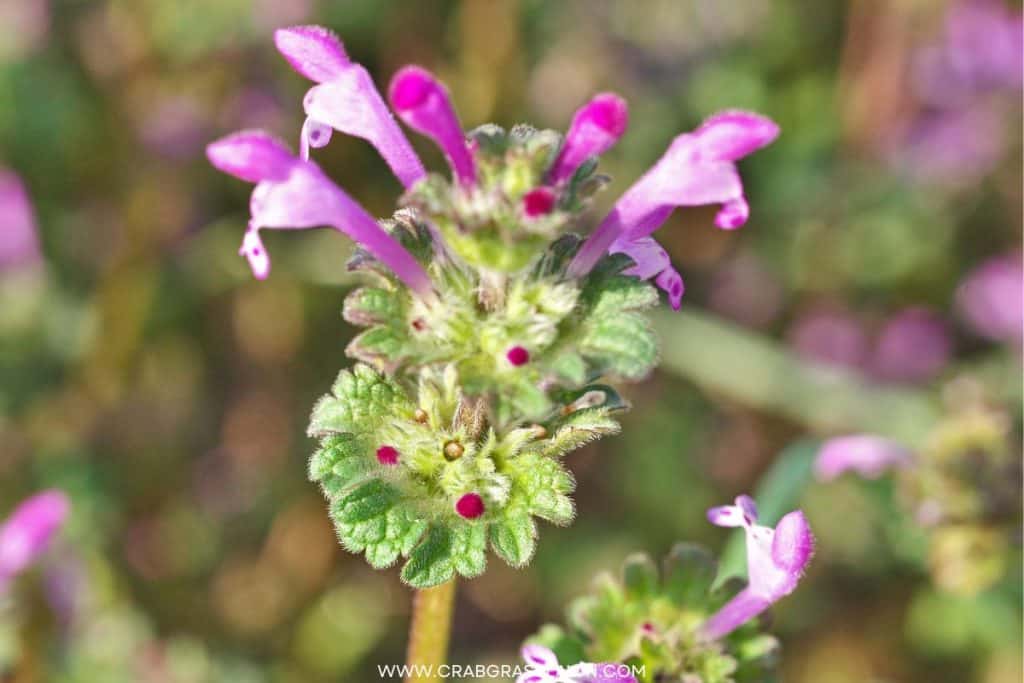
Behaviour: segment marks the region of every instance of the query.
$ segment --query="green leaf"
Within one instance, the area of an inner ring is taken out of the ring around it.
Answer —
[[[558,457],[562,456],[604,436],[617,434],[621,428],[617,421],[610,417],[607,410],[602,408],[577,411],[566,418],[556,430],[554,434],[544,445],[544,454]]]
[[[652,559],[646,553],[634,553],[626,558],[623,565],[623,582],[628,598],[634,600],[642,600],[652,598],[658,590],[659,586],[658,570]]]
[[[654,306],[659,300],[657,290],[647,282],[630,276],[616,276],[603,282],[594,300],[591,314],[598,317],[602,317],[632,310],[641,310]]]
[[[791,444],[782,451],[760,481],[753,496],[757,504],[760,524],[774,524],[785,514],[797,508],[804,489],[813,481],[813,463],[820,446],[818,441],[802,440]],[[716,588],[731,577],[746,577],[746,555],[744,534],[741,530],[733,533],[721,555],[719,573],[715,582]]]
[[[553,372],[562,378],[575,385],[581,384],[585,382],[587,377],[587,365],[584,359],[576,353],[567,352],[560,355],[551,363],[550,367]]]
[[[334,519],[341,524],[358,524],[376,518],[381,517],[392,508],[399,498],[399,492],[389,485],[379,480],[372,480],[352,491],[338,500],[333,512]]]
[[[398,292],[378,287],[371,287],[367,286],[354,290],[344,299],[343,318],[354,325],[365,326],[384,323],[393,323],[401,321],[402,308]]]
[[[334,501],[331,511],[339,538],[345,548],[352,552],[365,552],[366,559],[374,568],[383,568],[393,565],[400,555],[408,554],[422,536],[427,525],[399,504],[399,492],[383,482],[374,480],[357,488],[348,494]]]
[[[717,574],[717,564],[712,556],[702,547],[687,543],[679,543],[674,546],[663,562],[663,581],[665,594],[677,605],[681,607],[700,603],[710,590]]]
[[[367,365],[358,364],[351,370],[342,370],[332,388],[332,393],[321,398],[314,407],[308,430],[309,436],[323,436],[335,433],[351,432],[359,436],[373,433],[384,420],[392,420],[410,415],[413,408],[401,388],[393,381],[385,377]]]
[[[426,588],[441,584],[453,578],[455,570],[452,556],[453,536],[450,528],[440,525],[435,525],[430,527],[422,541],[413,549],[401,572],[401,579],[414,588]]]
[[[486,525],[482,523],[467,523],[457,526],[454,531],[452,546],[452,556],[455,569],[461,575],[467,578],[471,578],[481,575],[486,567],[486,556],[487,540]]]
[[[326,436],[309,460],[309,477],[311,481],[318,482],[329,495],[336,496],[344,489],[360,479],[372,470],[372,462],[368,454],[366,445],[361,439],[349,433]]]
[[[566,470],[558,460],[535,452],[525,452],[509,463],[509,472],[513,479],[513,486],[520,495],[526,503],[528,513],[562,526],[571,522],[575,513],[573,502],[569,496],[575,488],[575,482],[570,472]]]
[[[584,334],[580,342],[580,349],[583,354],[609,370],[629,379],[641,379],[653,368],[657,358],[657,344],[649,323],[643,316],[633,313],[619,313],[586,321]]]
[[[349,344],[346,349],[346,355],[367,362],[381,362],[385,367],[400,362],[406,355],[405,350],[408,340],[407,336],[396,331],[393,327],[385,326],[377,326],[369,329],[356,336]]]
[[[492,550],[512,567],[521,567],[528,564],[535,550],[537,532],[535,523],[528,511],[521,509],[512,510],[510,505],[506,510],[503,517],[491,524],[489,534]]]

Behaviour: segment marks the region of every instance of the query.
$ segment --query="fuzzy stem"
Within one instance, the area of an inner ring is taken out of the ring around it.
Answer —
[[[444,584],[416,591],[413,600],[413,612],[410,627],[407,663],[410,668],[405,683],[418,683],[422,681],[441,681],[445,680],[438,674],[438,668],[446,662],[453,613],[454,599],[456,591],[456,580],[452,579]]]

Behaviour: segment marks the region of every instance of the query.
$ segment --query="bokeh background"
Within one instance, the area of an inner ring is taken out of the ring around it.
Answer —
[[[1020,341],[960,296],[965,277],[992,257],[1006,256],[1011,274],[986,306],[1020,299],[1021,108],[1019,3],[985,2],[986,20],[940,0],[744,0],[386,2],[377,0],[0,0],[0,164],[21,178],[33,205],[39,241],[6,239],[0,264],[0,515],[33,490],[58,485],[73,497],[73,518],[41,567],[19,581],[0,607],[0,680],[80,683],[309,682],[376,680],[376,664],[402,662],[410,595],[393,572],[375,572],[337,546],[319,491],[305,478],[307,412],[341,367],[352,330],[340,318],[349,245],[333,231],[266,235],[276,268],[266,283],[253,280],[238,253],[250,187],[213,171],[203,156],[206,142],[239,128],[263,127],[296,144],[307,83],[276,53],[270,37],[274,27],[316,22],[334,29],[382,87],[398,66],[418,61],[447,80],[465,125],[531,123],[564,130],[574,109],[596,90],[616,90],[631,102],[630,130],[601,166],[615,180],[598,201],[594,219],[677,135],[723,107],[751,108],[778,120],[784,135],[741,165],[754,214],[741,232],[715,230],[710,209],[679,211],[659,234],[688,283],[683,313],[658,312],[666,364],[651,379],[626,390],[634,405],[623,434],[570,456],[578,481],[578,521],[568,529],[544,528],[534,565],[518,572],[493,559],[485,576],[460,585],[452,662],[512,662],[522,640],[632,550],[663,554],[679,539],[722,549],[728,535],[704,521],[704,509],[757,486],[784,448],[837,433],[873,430],[925,450],[949,414],[978,409],[998,423],[1012,464],[1020,461]],[[1010,683],[1021,680],[1020,502],[998,536],[998,570],[978,569],[969,550],[935,554],[932,537],[905,510],[895,481],[814,483],[805,476],[788,495],[806,510],[819,537],[818,553],[802,588],[775,609],[773,628],[783,641],[783,679],[797,683],[890,681]],[[388,215],[400,188],[368,144],[338,136],[316,159],[374,214]],[[428,165],[440,166],[434,149],[414,139]],[[1005,475],[1019,493],[1018,467]]]

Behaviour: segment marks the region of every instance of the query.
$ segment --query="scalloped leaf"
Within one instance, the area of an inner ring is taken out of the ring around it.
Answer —
[[[586,323],[579,347],[582,354],[603,368],[629,379],[641,379],[652,370],[657,360],[657,342],[649,322],[641,315],[621,311],[616,314],[590,319]]]
[[[355,290],[345,297],[342,316],[349,323],[360,326],[367,326],[381,324],[401,324],[403,308],[397,291],[390,291],[382,287],[364,286]]]
[[[349,432],[325,437],[321,440],[320,446],[311,457],[309,463],[309,480],[320,483],[326,493],[333,497],[339,495],[342,491],[363,478],[372,471],[372,463],[367,456],[367,446],[362,439]]]
[[[334,433],[350,432],[359,435],[373,433],[382,421],[411,414],[412,406],[401,387],[397,383],[364,364],[358,364],[351,370],[341,370],[332,388],[332,393],[321,398],[315,405],[311,415],[308,431],[309,436],[322,436]]]
[[[428,529],[424,538],[411,552],[408,560],[401,570],[401,577],[404,582],[415,588],[426,588],[444,583],[454,577],[455,569],[452,557],[453,534],[447,526],[433,525]]]
[[[617,434],[621,431],[621,427],[617,421],[609,416],[609,411],[603,407],[576,411],[568,416],[562,421],[552,437],[545,443],[543,454],[551,456],[560,457],[604,436]]]
[[[536,547],[537,531],[536,524],[528,511],[521,508],[513,509],[509,506],[502,517],[490,524],[489,537],[492,548],[496,554],[512,567],[521,567],[527,565],[535,552]]]
[[[528,505],[527,513],[560,525],[566,525],[571,522],[575,514],[574,504],[569,496],[575,488],[575,482],[571,474],[556,459],[534,452],[524,452],[510,463],[510,471],[513,477],[513,486],[523,492]]]

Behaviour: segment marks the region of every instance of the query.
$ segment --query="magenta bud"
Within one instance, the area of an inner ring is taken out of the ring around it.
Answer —
[[[485,510],[485,505],[480,495],[476,493],[468,493],[461,496],[455,505],[456,512],[462,517],[468,519],[475,519],[481,516]]]
[[[556,198],[554,191],[546,187],[540,187],[532,190],[523,196],[522,204],[524,214],[530,218],[535,218],[550,213],[554,207]]]
[[[399,451],[392,446],[387,445],[383,445],[376,450],[376,458],[380,464],[389,466],[396,465],[399,459]]]
[[[528,350],[521,346],[513,346],[507,351],[506,356],[509,363],[515,367],[519,367],[528,363],[530,359],[530,355]]]

